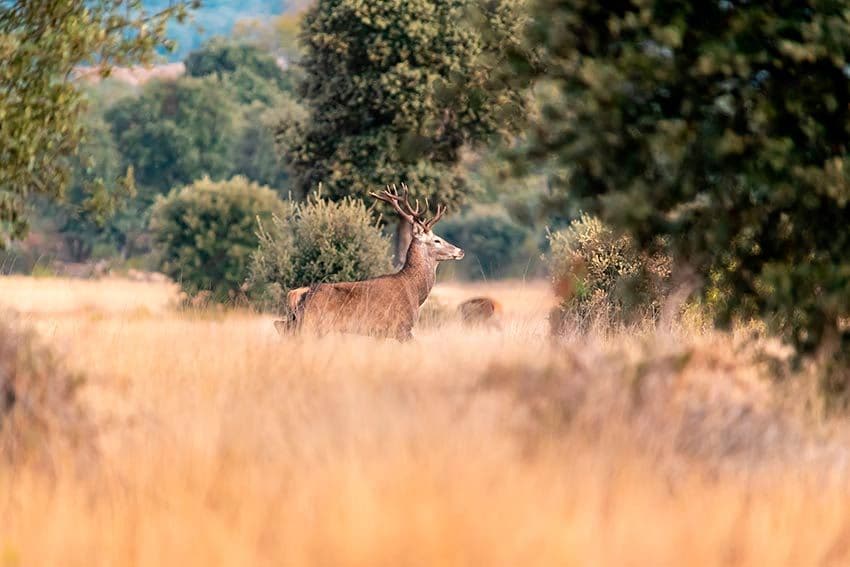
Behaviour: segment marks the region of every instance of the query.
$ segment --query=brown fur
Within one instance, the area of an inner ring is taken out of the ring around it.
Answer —
[[[311,287],[301,287],[290,291],[287,293],[287,303],[288,311],[284,320],[278,320],[274,322],[275,328],[280,335],[288,334],[296,329],[297,319],[296,314],[300,308],[302,302],[309,291]]]
[[[488,297],[476,297],[463,302],[458,307],[458,313],[463,323],[470,326],[483,325],[497,327],[501,326],[499,321],[502,310],[501,304],[497,301]]]
[[[287,295],[287,302],[289,310],[292,314],[296,312],[301,301],[310,288],[308,287],[301,287],[290,291]]]
[[[415,239],[409,247],[405,264],[399,272],[364,281],[313,285],[303,297],[302,304],[295,314],[298,328],[320,334],[336,331],[408,340],[412,337],[412,330],[418,318],[419,308],[428,296],[435,282],[437,261],[428,257],[423,245]]]

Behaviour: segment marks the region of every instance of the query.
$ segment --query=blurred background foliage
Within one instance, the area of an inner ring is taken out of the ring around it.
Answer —
[[[273,30],[276,20],[284,17],[288,13],[294,12],[307,3],[296,0],[241,0],[237,2],[230,0],[204,0],[192,13],[192,17],[187,21],[169,26],[168,37],[177,44],[172,53],[163,53],[169,60],[178,61],[185,59],[191,52],[198,49],[206,42],[217,37],[226,37],[243,30],[248,23],[265,22]],[[171,0],[143,0],[145,8],[152,10],[162,9],[170,4]],[[268,47],[277,47],[275,42],[269,42]]]
[[[670,240],[675,261],[701,276],[697,289],[702,300],[718,300],[713,315],[721,327],[758,317],[804,355],[826,348],[835,355],[850,352],[850,264],[847,251],[850,247],[850,179],[847,165],[850,136],[850,23],[846,3],[814,0],[796,2],[572,1],[539,0],[535,2],[526,41],[534,48],[534,57],[516,56],[507,75],[523,85],[542,83],[548,92],[529,128],[529,138],[516,162],[521,166],[557,163],[567,174],[551,178],[573,207],[597,214],[616,231],[628,231],[644,248],[660,237]]]

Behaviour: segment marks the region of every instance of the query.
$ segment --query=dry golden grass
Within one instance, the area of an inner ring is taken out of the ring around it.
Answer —
[[[98,280],[43,278],[33,278],[21,276],[1,276],[0,281],[0,307],[10,308],[27,316],[51,316],[91,314],[96,315],[125,315],[135,313],[162,312],[177,302],[178,287],[173,284],[154,284],[109,278]]]
[[[85,400],[98,426],[100,457],[82,465],[58,455],[51,471],[27,467],[0,469],[0,566],[185,565],[508,565],[844,565],[850,563],[850,487],[841,426],[815,427],[763,380],[764,370],[730,337],[676,332],[548,341],[542,319],[551,301],[543,285],[444,286],[435,293],[448,305],[472,295],[488,294],[502,302],[511,321],[502,332],[464,329],[453,323],[420,331],[414,343],[402,344],[357,337],[277,338],[269,317],[242,313],[208,316],[170,311],[171,288],[115,281],[75,282],[0,278],[1,303],[15,305],[66,358],[70,367],[86,371]]]

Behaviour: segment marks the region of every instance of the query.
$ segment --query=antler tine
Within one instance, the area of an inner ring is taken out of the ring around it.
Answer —
[[[370,192],[369,195],[376,199],[390,204],[400,216],[409,222],[414,223],[418,222],[418,218],[403,209],[400,203],[403,197],[399,193],[394,183],[392,186],[387,185],[385,190],[380,193]],[[406,205],[406,194],[404,200]]]
[[[408,214],[414,218],[416,223],[422,224],[421,217],[422,213],[418,199],[417,198],[415,208],[409,203],[409,191],[406,183],[401,183],[402,191],[400,197],[401,204],[404,206]]]
[[[437,204],[437,210],[435,216],[424,224],[425,228],[430,231],[446,212],[447,208],[445,205]]]

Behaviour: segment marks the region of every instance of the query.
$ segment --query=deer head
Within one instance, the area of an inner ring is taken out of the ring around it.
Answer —
[[[425,210],[420,210],[420,203],[416,199],[414,208],[408,200],[408,188],[403,182],[401,194],[393,183],[392,187],[388,185],[385,190],[379,193],[369,193],[373,198],[390,204],[401,217],[413,226],[413,243],[418,243],[431,258],[436,261],[453,260],[461,260],[464,256],[464,250],[446,241],[433,233],[432,228],[446,212],[446,207],[438,204],[436,214],[430,219],[425,219],[424,215],[428,212],[427,200]]]

